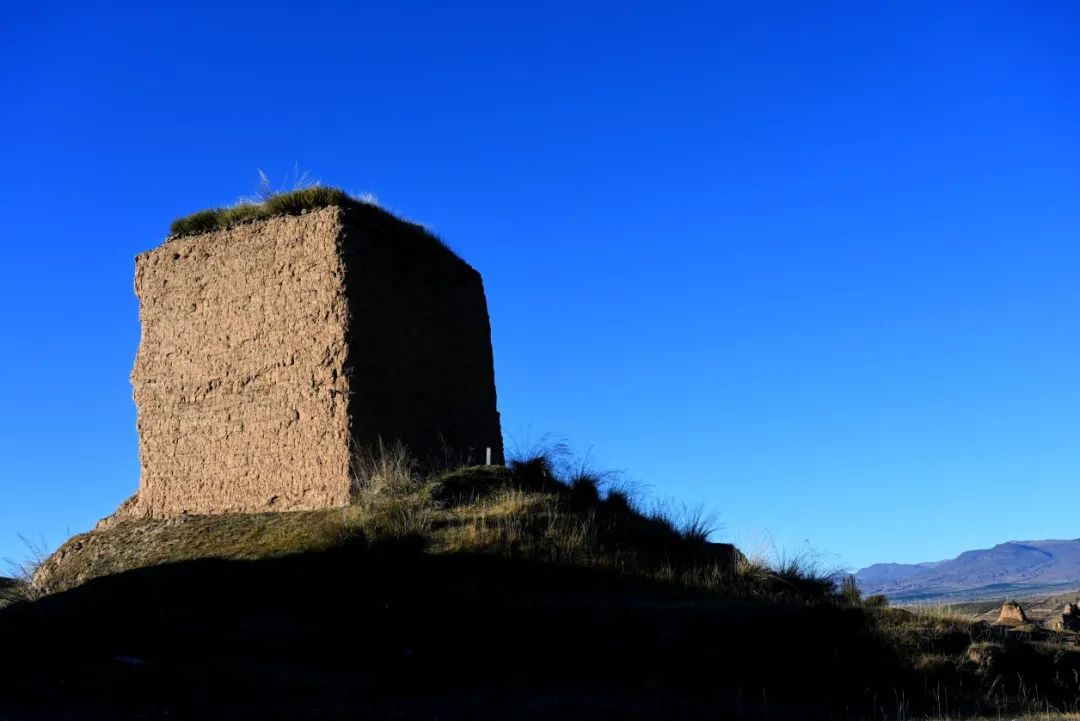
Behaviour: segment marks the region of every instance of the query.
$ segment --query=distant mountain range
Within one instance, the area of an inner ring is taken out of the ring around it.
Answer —
[[[857,572],[854,577],[865,595],[883,594],[899,602],[969,600],[1062,593],[1080,588],[1080,539],[1010,542],[999,544],[989,549],[967,551],[950,560],[912,564],[885,563],[872,565]]]

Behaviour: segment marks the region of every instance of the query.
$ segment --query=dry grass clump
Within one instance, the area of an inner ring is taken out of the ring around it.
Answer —
[[[814,555],[807,553],[797,555],[777,554],[772,558],[763,553],[741,558],[733,580],[742,595],[765,598],[837,602],[848,603],[837,587],[835,572],[825,568]]]
[[[400,441],[387,445],[380,439],[375,446],[354,449],[350,462],[350,470],[352,478],[352,493],[354,501],[363,499],[375,494],[393,494],[399,496],[406,495],[418,490],[424,479],[418,475],[418,465],[408,452],[407,448]]]
[[[449,552],[480,552],[576,565],[594,565],[597,561],[597,551],[595,519],[588,514],[574,514],[561,507],[556,497],[524,491],[518,488],[506,488],[459,510],[455,522],[444,531],[439,540],[442,548]]]
[[[401,442],[387,445],[381,439],[374,447],[358,449],[353,453],[351,461],[352,487],[352,504],[364,514],[366,530],[375,538],[418,536],[425,537],[429,535],[437,507],[424,492],[424,477],[418,473],[418,465]]]
[[[40,585],[33,583],[37,572],[50,556],[47,545],[43,539],[37,542],[31,540],[21,534],[17,535],[26,550],[25,558],[20,561],[7,560],[10,577],[0,577],[0,607],[21,601],[31,601],[41,597],[44,593]]]
[[[203,210],[175,220],[170,227],[170,234],[175,237],[205,233],[229,228],[242,223],[280,215],[297,215],[320,208],[332,206],[346,207],[363,203],[339,189],[320,185],[314,185],[289,191],[269,194],[262,202],[244,202],[233,206]]]
[[[639,537],[626,527],[627,519],[614,516],[600,504],[591,508],[581,508],[573,501],[573,488],[569,489],[565,497],[526,491],[510,486],[457,510],[456,515],[435,537],[441,551],[451,553],[482,553],[566,566],[600,568],[623,576],[731,595],[742,595],[746,590],[740,564],[727,557],[711,557],[707,554],[686,553],[686,549],[655,547],[655,537],[647,533]]]
[[[373,540],[415,538],[425,540],[430,537],[433,523],[436,519],[436,509],[421,496],[399,497],[385,497],[374,499],[361,506],[366,514],[363,526],[369,537]]]

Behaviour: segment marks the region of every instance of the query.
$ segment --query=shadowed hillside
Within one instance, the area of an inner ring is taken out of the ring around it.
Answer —
[[[44,564],[22,600],[0,611],[0,706],[13,718],[276,718],[287,719],[382,718],[890,718],[945,711],[967,713],[1076,707],[1080,654],[1065,636],[1032,640],[1013,631],[952,616],[915,614],[863,603],[856,591],[797,563],[775,568],[707,540],[707,528],[690,516],[680,525],[662,514],[641,512],[626,493],[600,490],[596,476],[560,473],[550,458],[540,455],[503,468],[464,468],[421,483],[398,458],[372,459],[362,500],[354,507],[315,512],[127,522],[73,539]]]

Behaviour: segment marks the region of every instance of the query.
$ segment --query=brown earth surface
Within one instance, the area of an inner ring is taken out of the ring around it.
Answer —
[[[353,490],[350,462],[357,449],[401,441],[419,460],[483,460],[484,448],[492,447],[494,463],[503,460],[488,317],[481,276],[427,232],[373,207],[326,207],[298,216],[279,216],[201,235],[174,238],[137,258],[135,288],[141,302],[142,337],[132,375],[140,439],[141,477],[138,493],[121,507],[116,519],[196,514],[316,509],[348,505]]]

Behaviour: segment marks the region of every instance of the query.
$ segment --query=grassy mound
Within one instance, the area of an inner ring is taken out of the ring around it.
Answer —
[[[324,551],[351,543],[357,539],[414,539],[430,554],[480,553],[571,566],[606,569],[630,577],[662,580],[736,593],[807,593],[820,598],[830,592],[831,582],[827,578],[775,579],[726,544],[709,543],[695,527],[680,528],[677,519],[658,512],[644,513],[618,491],[602,497],[595,478],[559,479],[549,459],[542,456],[507,467],[465,467],[424,479],[412,478],[409,465],[385,460],[368,472],[379,479],[358,494],[353,506],[305,512],[192,516],[160,520],[131,520],[72,538],[42,564],[34,579],[41,592],[50,593],[71,589],[89,580],[144,567],[201,559],[255,560]]]
[[[990,716],[1073,710],[1079,701],[1080,649],[1056,637],[1038,637],[944,612],[913,612],[861,601],[856,590],[800,563],[770,564],[748,560],[729,546],[711,543],[699,520],[641,508],[630,494],[607,489],[594,474],[564,472],[544,454],[517,461],[510,468],[474,467],[417,480],[402,457],[384,454],[360,465],[354,506],[300,513],[192,517],[167,521],[130,521],[70,540],[38,573],[43,597],[0,608],[0,716],[18,718],[395,718],[402,719],[769,718],[846,719]]]

